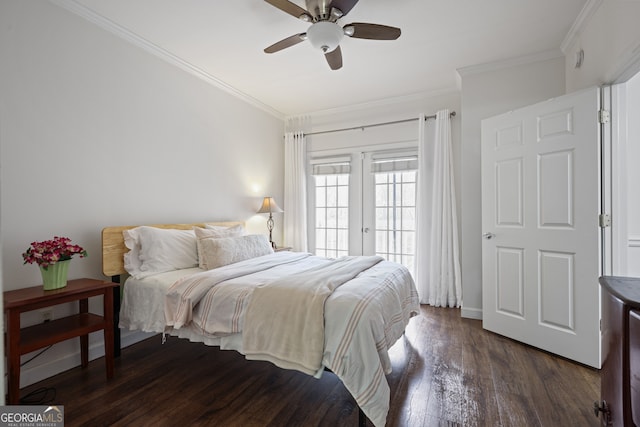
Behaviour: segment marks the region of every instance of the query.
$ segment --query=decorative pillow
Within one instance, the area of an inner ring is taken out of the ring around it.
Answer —
[[[209,224],[205,224],[205,230],[213,230],[217,231],[221,234],[225,234],[218,237],[231,237],[240,236],[245,234],[244,228],[242,224],[238,224],[234,226],[222,226]]]
[[[266,235],[244,235],[246,236],[219,238],[207,238],[199,239],[201,251],[200,258],[204,269],[208,270],[248,259],[273,253],[273,250]]]
[[[199,268],[205,269],[201,253],[202,255],[201,239],[210,238],[217,238],[238,237],[244,235],[244,227],[240,224],[230,227],[205,224],[206,228],[194,227],[195,234],[197,239],[197,251],[199,258]]]
[[[142,278],[153,274],[198,266],[197,249],[195,232],[191,230],[163,229],[146,226],[142,226],[127,231],[128,237],[125,233],[125,244],[130,250],[128,261],[125,253],[125,269],[136,278]],[[136,245],[140,265],[137,271],[135,257]],[[127,269],[127,264],[131,269]]]

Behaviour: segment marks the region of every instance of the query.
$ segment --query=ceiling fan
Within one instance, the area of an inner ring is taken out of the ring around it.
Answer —
[[[295,17],[311,24],[306,33],[295,34],[280,41],[264,49],[264,53],[274,53],[307,40],[315,47],[322,50],[331,69],[336,70],[342,67],[342,55],[339,43],[345,35],[349,37],[374,40],[395,40],[402,34],[399,28],[383,25],[367,23],[352,23],[342,27],[336,22],[345,15],[357,4],[358,0],[305,0],[307,10],[288,0],[264,0],[269,4]]]

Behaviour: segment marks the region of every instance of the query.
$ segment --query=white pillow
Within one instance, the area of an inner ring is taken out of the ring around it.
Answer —
[[[197,250],[200,268],[205,269],[202,259],[202,255],[201,239],[210,238],[217,238],[238,237],[244,235],[244,227],[240,224],[230,227],[205,224],[206,228],[194,227],[195,234],[197,239]]]
[[[273,249],[265,235],[244,235],[246,236],[219,238],[204,238],[199,240],[201,250],[200,255],[200,260],[203,266],[201,268],[208,270],[248,259],[273,253]]]
[[[125,245],[134,247],[139,244],[138,256],[140,263],[139,271],[134,274],[130,270],[126,270],[136,278],[142,278],[153,274],[198,266],[197,248],[195,232],[191,230],[163,229],[146,226],[142,226],[128,231],[129,237],[129,244],[125,236]],[[128,262],[129,266],[135,271],[135,249],[132,249]],[[128,263],[125,258],[125,269]]]
[[[142,262],[140,259],[140,248],[138,228],[133,228],[135,229],[124,230],[123,234],[125,246],[130,250],[124,254],[124,269],[132,276],[136,276],[141,273]]]

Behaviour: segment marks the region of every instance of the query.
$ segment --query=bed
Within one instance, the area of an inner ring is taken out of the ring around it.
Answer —
[[[289,251],[274,251],[264,235],[246,235],[243,222],[205,223],[109,227],[103,230],[103,273],[117,280],[121,275],[129,274],[123,287],[118,327],[127,330],[160,333],[239,352],[250,360],[266,360],[282,368],[295,369],[320,378],[324,369],[335,373],[356,401],[361,411],[375,426],[385,426],[391,392],[385,377],[392,370],[387,351],[402,335],[411,317],[419,313],[418,296],[409,271],[403,266],[374,257],[345,257],[330,259]]]

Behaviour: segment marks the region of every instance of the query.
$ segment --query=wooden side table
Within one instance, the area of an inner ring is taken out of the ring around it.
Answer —
[[[7,330],[6,337],[6,349],[8,372],[8,395],[7,404],[18,404],[20,395],[20,356],[25,354],[71,338],[80,337],[82,367],[88,366],[88,333],[104,330],[106,373],[108,380],[114,376],[114,313],[113,309],[114,288],[120,284],[101,280],[83,278],[69,281],[66,287],[45,292],[41,286],[31,287],[4,292],[4,311],[6,315]],[[20,313],[74,301],[79,301],[79,312],[73,315],[20,329]],[[88,313],[88,298],[103,295],[103,316]]]

